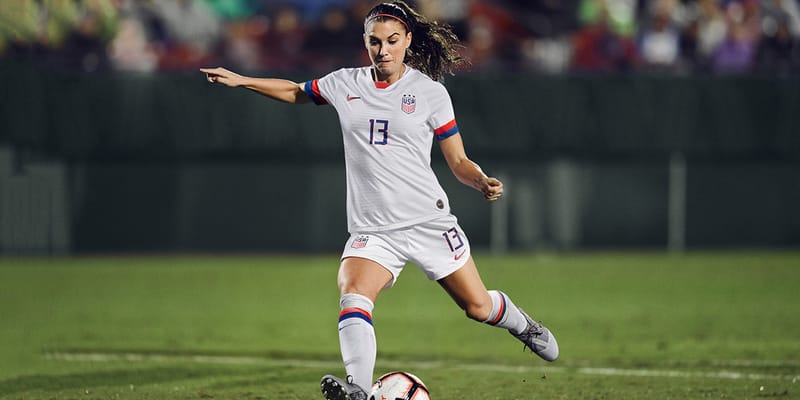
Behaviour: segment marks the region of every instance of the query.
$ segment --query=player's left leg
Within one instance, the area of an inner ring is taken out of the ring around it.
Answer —
[[[555,338],[548,329],[532,319],[523,311],[515,305],[507,295],[500,291],[486,289],[473,260],[471,255],[462,267],[445,277],[438,280],[439,283],[465,312],[469,318],[494,326],[506,329],[535,353],[547,361],[553,361],[558,357],[559,351]]]

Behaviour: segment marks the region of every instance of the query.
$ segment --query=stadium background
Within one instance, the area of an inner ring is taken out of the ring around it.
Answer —
[[[333,109],[272,103],[250,92],[209,86],[196,68],[220,65],[247,74],[305,80],[339,67],[365,64],[360,35],[361,19],[373,2],[212,0],[182,1],[20,1],[0,4],[0,255],[162,252],[336,252],[346,239],[344,177],[340,131]],[[446,80],[470,156],[508,184],[505,200],[490,206],[453,179],[435,148],[433,164],[474,246],[497,251],[606,248],[671,248],[796,247],[800,242],[800,28],[797,1],[709,0],[457,1],[416,1],[428,16],[450,22],[464,41],[471,67]]]

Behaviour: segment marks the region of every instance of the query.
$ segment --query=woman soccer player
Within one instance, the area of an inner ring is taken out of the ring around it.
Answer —
[[[551,362],[559,356],[558,344],[550,331],[513,304],[507,295],[499,291],[487,291],[473,261],[468,240],[450,209],[448,199],[430,166],[432,139],[436,137],[449,167],[460,182],[481,192],[487,201],[496,201],[503,194],[503,184],[497,179],[486,175],[466,155],[448,92],[438,80],[461,60],[456,51],[458,40],[448,27],[431,22],[401,1],[376,5],[366,16],[364,24],[364,42],[372,64],[364,67],[340,69],[321,78],[301,83],[284,80],[245,77],[222,68],[202,69],[209,81],[233,87],[243,87],[282,102],[328,104],[335,108],[340,119],[346,160],[348,229],[351,235],[344,247],[338,277],[340,295],[339,333],[341,352],[347,376],[343,379],[329,375],[322,377],[321,388],[326,399],[364,400],[372,383],[376,352],[372,315],[374,304],[381,291],[392,286],[408,261],[417,264],[429,278],[438,282],[471,319],[506,329],[542,358]]]

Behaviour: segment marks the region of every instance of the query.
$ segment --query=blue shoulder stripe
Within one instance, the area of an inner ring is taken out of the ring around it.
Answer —
[[[442,140],[452,136],[459,132],[458,126],[454,124],[453,126],[448,129],[437,134],[436,133],[436,137],[440,140]]]
[[[311,98],[316,105],[323,105],[328,104],[326,100],[318,93],[318,88],[316,92],[314,86],[315,80],[310,80],[305,82],[304,88],[304,92]]]

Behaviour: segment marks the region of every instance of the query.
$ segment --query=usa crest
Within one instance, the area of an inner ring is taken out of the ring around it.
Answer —
[[[356,249],[365,247],[369,239],[369,236],[363,235],[356,237],[351,246],[352,248],[356,248]]]
[[[414,95],[404,94],[402,98],[402,102],[401,107],[402,111],[407,114],[414,113],[416,105],[416,100]]]

